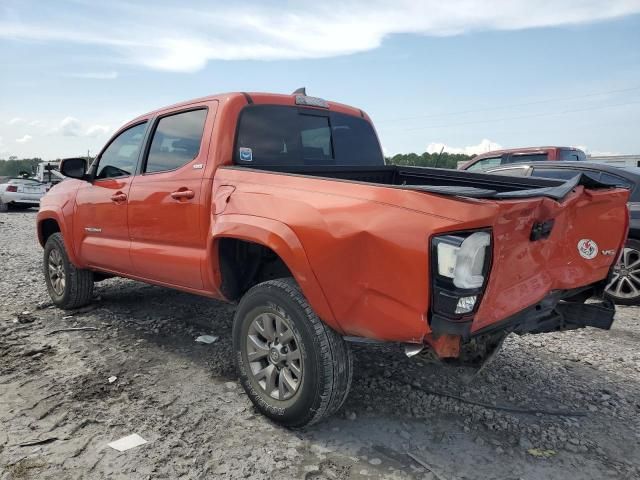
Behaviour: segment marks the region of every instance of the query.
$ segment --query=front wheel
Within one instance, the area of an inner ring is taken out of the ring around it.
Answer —
[[[74,309],[88,304],[91,300],[94,286],[93,275],[91,271],[77,268],[70,262],[65,249],[61,233],[54,233],[47,239],[44,250],[44,274],[48,292],[54,304],[63,309]]]
[[[278,423],[290,427],[301,427],[315,423],[336,412],[342,405],[347,396],[351,381],[353,368],[351,353],[348,346],[341,336],[323,323],[313,311],[294,280],[288,278],[264,282],[250,289],[240,301],[235,315],[233,327],[233,343],[235,363],[241,383],[247,394],[260,412]]]
[[[620,261],[615,266],[611,277],[605,291],[606,295],[610,297],[615,303],[623,305],[640,305],[640,241],[633,239],[628,239],[625,245]]]

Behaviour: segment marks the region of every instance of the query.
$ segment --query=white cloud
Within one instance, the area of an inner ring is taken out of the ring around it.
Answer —
[[[73,11],[57,8],[52,2],[35,6],[25,0],[21,7],[0,19],[0,37],[34,41],[89,44],[100,46],[118,54],[122,61],[154,69],[174,71],[195,71],[202,68],[211,60],[263,60],[317,58],[356,53],[376,48],[391,34],[415,34],[437,36],[451,36],[479,30],[508,30],[578,24],[623,16],[640,12],[640,0],[610,0],[606,2],[591,0],[466,0],[457,2],[400,0],[396,2],[376,0],[328,0],[324,2],[290,2],[284,8],[271,3],[254,1],[238,2],[199,0],[186,6],[177,0],[159,0],[156,8],[151,9],[143,2],[76,2]]]
[[[110,132],[110,127],[102,125],[93,125],[89,127],[88,127],[84,134],[89,137],[97,137],[102,136]]]
[[[439,153],[444,146],[444,152],[456,154],[462,154],[471,155],[483,153],[494,150],[499,150],[503,148],[500,144],[491,141],[487,139],[483,139],[480,144],[462,147],[454,147],[441,143],[432,142],[427,147],[426,151],[429,153]]]
[[[16,117],[11,119],[7,122],[7,123],[14,126],[16,125],[20,125],[26,123],[26,120],[20,117]]]
[[[73,137],[82,135],[82,126],[79,120],[73,117],[69,116],[61,121],[55,132],[60,134],[64,136],[71,136]]]
[[[118,78],[118,72],[114,71],[108,72],[91,72],[77,73],[73,73],[66,75],[69,77],[84,79],[109,80],[113,80]]]
[[[621,152],[607,151],[591,150],[587,147],[582,145],[573,145],[574,148],[577,148],[583,151],[589,156],[619,156],[624,154],[620,153]]]
[[[33,120],[28,123],[29,126],[35,127],[39,127],[43,125],[43,122],[39,120]]]
[[[24,136],[15,140],[18,143],[23,144],[28,142],[33,138],[31,135],[25,134]]]
[[[76,118],[71,116],[67,116],[60,122],[58,126],[48,132],[53,135],[60,135],[68,137],[98,137],[103,136],[111,131],[110,126],[96,124],[92,125],[85,129],[81,121]]]

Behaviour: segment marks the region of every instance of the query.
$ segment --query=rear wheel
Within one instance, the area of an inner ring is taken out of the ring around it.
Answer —
[[[93,291],[93,273],[88,270],[78,269],[70,262],[65,249],[61,233],[54,233],[47,240],[44,250],[44,274],[48,292],[54,304],[63,309],[71,309],[78,308],[91,302]]]
[[[348,393],[353,369],[351,353],[348,346],[341,336],[323,323],[313,311],[293,279],[281,279],[264,282],[254,287],[246,293],[240,302],[234,318],[233,333],[234,358],[242,386],[259,411],[276,422],[289,427],[301,427],[315,423],[336,412],[342,405]]]
[[[640,241],[633,239],[628,239],[626,243],[620,260],[614,268],[612,275],[606,288],[605,292],[615,303],[625,305],[640,305]]]
[[[6,203],[2,202],[1,198],[0,200],[0,212],[7,212],[9,209],[9,205]]]

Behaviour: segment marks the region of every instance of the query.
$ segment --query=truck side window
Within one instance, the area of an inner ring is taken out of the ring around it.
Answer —
[[[534,168],[533,172],[531,176],[538,177],[550,178],[562,180],[567,180],[571,179],[580,174],[583,174],[597,181],[601,180],[600,179],[600,174],[599,172],[568,169],[564,168]]]
[[[500,157],[490,157],[492,158],[487,158],[480,160],[469,167],[467,170],[472,171],[482,171],[491,168],[499,166],[501,164],[502,158]]]
[[[146,121],[128,129],[119,134],[106,148],[98,160],[98,168],[95,179],[101,179],[128,176],[132,175],[135,170],[137,163],[141,145],[145,132],[147,126]]]
[[[548,155],[545,153],[538,153],[534,154],[515,154],[509,156],[505,163],[528,163],[532,162],[545,161],[548,159]]]
[[[610,174],[605,172],[601,172],[600,178],[600,182],[610,185],[626,188],[632,188],[633,186],[632,182],[629,181],[616,175]]]
[[[573,150],[561,149],[559,153],[559,160],[564,161],[585,161],[586,157],[583,151],[579,150]]]
[[[200,109],[175,114],[161,118],[158,123],[153,136],[147,159],[145,173],[151,173],[174,170],[187,164],[197,157],[199,152],[207,113],[207,109]]]

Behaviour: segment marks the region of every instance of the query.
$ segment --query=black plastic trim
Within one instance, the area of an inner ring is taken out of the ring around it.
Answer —
[[[242,92],[242,94],[245,98],[248,104],[250,105],[254,103],[252,98],[248,93],[244,92]]]

